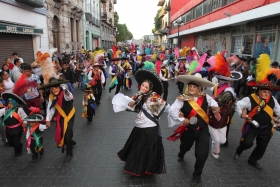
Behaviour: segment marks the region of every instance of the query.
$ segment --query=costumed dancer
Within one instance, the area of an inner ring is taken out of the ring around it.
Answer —
[[[28,143],[27,144],[30,149],[32,153],[32,162],[33,162],[37,161],[40,154],[40,159],[42,159],[44,154],[44,149],[42,146],[43,142],[43,138],[42,134],[45,129],[47,129],[46,125],[40,124],[39,122],[44,120],[44,117],[38,114],[33,113],[26,118],[24,120],[28,122],[28,125],[26,133],[26,139]]]
[[[161,99],[160,95],[163,91],[162,83],[156,74],[148,70],[138,70],[135,75],[136,82],[141,85],[138,93],[131,98],[120,93],[115,96],[112,101],[114,111],[117,112],[124,111],[127,109],[134,111],[139,112],[136,119],[136,124],[124,146],[118,153],[119,158],[123,161],[125,161],[124,171],[132,175],[139,176],[146,174],[158,174],[165,173],[165,167],[164,148],[162,142],[162,137],[158,120],[163,111],[168,112],[169,106],[165,101]]]
[[[103,84],[102,87],[103,88],[105,88],[106,84],[106,79],[108,78],[108,74],[105,69],[107,68],[107,64],[105,60],[104,59],[104,51],[102,50],[98,50],[100,51],[95,51],[94,54],[95,54],[94,59],[95,57],[95,62],[97,62],[103,66],[98,67],[102,70],[102,71],[105,79]]]
[[[167,100],[168,92],[168,88],[169,86],[168,81],[170,81],[170,75],[168,69],[166,68],[167,64],[166,63],[162,63],[161,66],[160,72],[159,76],[162,81],[163,87],[164,88],[163,99],[164,100],[166,101]]]
[[[88,123],[92,123],[93,114],[94,116],[95,114],[95,98],[91,88],[88,87],[84,89],[84,93],[83,104],[82,102],[83,106],[83,110],[82,117],[86,117],[88,121]]]
[[[105,77],[102,70],[99,68],[103,66],[104,65],[97,63],[96,63],[92,66],[93,68],[93,70],[89,72],[88,76],[89,82],[88,84],[91,86],[96,99],[96,104],[101,104],[100,102],[102,94],[102,87],[105,82]]]
[[[223,57],[223,53],[221,54],[219,53],[215,56],[213,56],[208,59],[208,61],[211,66],[208,70],[209,74],[217,74],[213,77],[212,81],[212,83],[215,77],[218,81],[218,83],[216,83],[214,87],[210,88],[210,90],[213,90],[213,96],[211,97],[215,98],[221,94],[226,91],[231,92],[234,97],[236,97],[236,93],[235,93],[233,88],[231,87],[234,81],[238,81],[242,78],[242,74],[240,72],[234,71],[230,71],[229,67],[227,63]],[[233,115],[234,115],[234,110],[231,110],[231,114],[227,117],[229,117],[227,125],[227,127],[221,130],[224,131],[226,128],[226,140],[224,143],[220,142],[222,147],[226,147],[228,144],[228,135]]]
[[[176,78],[180,75],[186,75],[188,71],[188,63],[186,63],[186,58],[184,57],[180,57],[177,59],[178,61],[175,67],[176,74],[175,78]],[[183,82],[178,81],[178,78],[177,81],[177,86],[178,84],[179,93],[183,94],[184,84]]]
[[[132,68],[129,62],[128,63],[128,58],[124,57],[122,58],[123,62],[122,67],[125,71],[124,76],[124,88],[128,90],[132,89],[131,88],[132,82],[131,78],[132,76]]]
[[[258,162],[263,156],[266,150],[268,144],[273,134],[273,126],[274,122],[279,120],[280,112],[280,107],[277,101],[271,94],[271,90],[280,90],[280,87],[269,82],[267,78],[270,68],[270,59],[269,55],[265,54],[261,54],[257,60],[256,71],[256,79],[251,81],[247,82],[247,86],[251,86],[257,88],[255,92],[249,96],[242,99],[243,100],[238,101],[235,110],[239,116],[245,119],[245,121],[242,130],[242,135],[239,146],[237,148],[234,157],[236,160],[240,157],[244,150],[250,149],[253,145],[253,142],[256,138],[256,146],[252,152],[247,163],[258,170],[262,171],[263,167],[260,166]],[[245,109],[245,114],[241,112]],[[273,117],[277,114],[277,118]]]
[[[210,96],[201,91],[203,87],[211,87],[215,85],[207,80],[203,79],[199,72],[194,75],[180,75],[177,77],[178,81],[188,84],[188,90],[182,95],[177,97],[177,98],[170,108],[168,116],[168,123],[169,127],[173,127],[175,125],[180,125],[178,129],[181,129],[181,134],[180,138],[181,142],[180,146],[180,150],[178,154],[178,161],[182,162],[187,151],[189,151],[194,143],[195,141],[195,152],[196,162],[194,168],[193,177],[189,184],[192,186],[199,185],[201,182],[201,177],[203,168],[208,156],[209,150],[209,131],[208,126],[209,122],[209,118],[207,114],[208,108],[209,106],[213,112],[215,117],[219,121],[221,118],[219,111],[218,103]],[[174,140],[178,139],[180,137],[176,136]]]
[[[15,157],[15,159],[17,159],[21,156],[22,152],[22,145],[21,140],[23,129],[23,127],[26,127],[26,123],[23,119],[27,117],[27,115],[24,110],[20,105],[26,105],[25,101],[14,93],[9,93],[5,92],[0,96],[8,102],[7,107],[6,107],[1,103],[0,102],[0,106],[3,109],[0,109],[0,117],[4,116],[2,120],[2,123],[1,128],[4,128],[5,136],[7,139],[9,146],[10,146],[14,147]]]
[[[72,148],[76,143],[73,139],[73,128],[75,116],[75,109],[73,105],[73,96],[67,89],[63,90],[60,85],[69,81],[53,78],[50,78],[48,83],[40,87],[40,89],[50,88],[49,102],[47,107],[46,122],[47,127],[51,126],[50,122],[53,116],[56,115],[56,130],[55,139],[57,146],[62,148],[63,153],[66,145],[67,150],[66,152],[67,154],[64,162],[68,162],[72,159],[73,155]]]
[[[121,77],[121,76],[124,71],[124,70],[118,63],[118,61],[121,59],[119,58],[114,58],[110,60],[114,62],[113,63],[109,68],[109,73],[112,77],[111,83],[109,87],[109,93],[111,93],[111,89],[112,90],[116,87],[115,95],[118,94],[122,85],[123,81]]]

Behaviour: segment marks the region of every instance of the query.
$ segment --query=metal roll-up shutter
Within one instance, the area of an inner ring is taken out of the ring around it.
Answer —
[[[11,57],[13,52],[17,52],[19,53],[19,57],[23,58],[24,62],[25,63],[29,64],[33,62],[34,60],[34,55],[33,44],[32,35],[9,34],[4,33],[0,33],[0,63],[1,67],[0,68],[2,68],[2,66],[5,62],[5,60],[7,57]]]

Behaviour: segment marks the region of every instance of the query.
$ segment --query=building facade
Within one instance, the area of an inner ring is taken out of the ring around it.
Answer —
[[[227,50],[229,56],[234,54],[245,57],[258,57],[260,54],[265,53],[269,54],[272,60],[280,61],[280,54],[275,52],[280,49],[279,34],[280,2],[277,0],[253,0],[203,0],[172,0],[171,3],[171,16],[170,14],[171,28],[169,38],[170,45],[174,45],[174,41],[178,36],[177,32],[179,28],[175,26],[176,21],[180,16],[183,21],[183,25],[179,29],[179,35],[181,39],[181,47],[187,46],[189,47],[196,46],[199,52],[204,52],[211,49],[214,54],[218,51]]]
[[[88,50],[92,50],[96,48],[96,47],[100,47],[100,41],[101,43],[100,34],[100,9],[100,0],[85,0],[84,7],[85,12],[84,16],[83,27],[83,41],[84,48]]]
[[[101,44],[103,48],[111,48],[114,44],[114,4],[117,4],[117,0],[101,0],[101,5],[100,3],[101,11]]]
[[[24,59],[24,63],[31,63],[35,60],[37,51],[40,50],[48,50],[48,41],[47,18],[48,12],[43,1],[44,0],[0,0],[0,64],[2,65],[7,57],[11,57],[13,52],[18,52],[20,57]]]
[[[158,4],[156,5],[161,7],[161,11],[159,14],[159,18],[161,18],[162,24],[161,22],[161,27],[155,34],[157,37],[156,42],[157,40],[157,45],[162,45],[166,47],[168,46],[168,39],[170,24],[170,0],[159,0]]]
[[[83,39],[82,24],[82,17],[84,13],[83,6],[84,0],[46,0],[47,8],[49,12],[48,17],[47,23],[48,27],[48,38],[49,36],[48,47],[51,48],[58,48],[58,52],[61,53],[65,52],[68,53],[75,51],[80,51],[82,46]]]

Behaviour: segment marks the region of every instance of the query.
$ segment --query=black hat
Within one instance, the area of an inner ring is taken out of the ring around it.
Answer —
[[[122,60],[122,58],[112,58],[111,61],[118,61]]]
[[[22,120],[29,121],[43,121],[44,117],[43,116],[38,114],[32,113],[31,115],[26,118],[25,118]]]
[[[126,57],[122,57],[122,60],[128,60],[130,58]]]
[[[60,86],[59,85],[70,81],[66,80],[60,79],[57,79],[53,77],[52,76],[49,80],[49,83],[44,85],[39,88],[39,90],[48,88],[56,86]]]
[[[142,84],[143,81],[147,79],[151,81],[153,83],[153,87],[152,90],[160,95],[163,93],[163,85],[159,77],[153,72],[149,70],[141,69],[137,71],[135,75],[135,78],[138,83],[138,84]]]
[[[82,90],[85,92],[92,92],[92,89],[89,87],[85,88]]]
[[[4,91],[1,95],[1,96],[4,100],[8,100],[10,98],[14,99],[18,104],[26,105],[26,103],[22,98],[17,95],[13,93],[5,92]]]

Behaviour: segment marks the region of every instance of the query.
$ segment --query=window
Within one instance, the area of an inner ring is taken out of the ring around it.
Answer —
[[[241,54],[242,48],[242,36],[236,36],[232,37],[232,50],[231,52],[235,54]]]
[[[258,32],[255,37],[255,44],[254,48],[253,57],[258,58],[260,54],[268,54],[272,60],[273,59],[274,59],[275,54],[274,53],[274,48],[276,41],[276,33],[275,31],[273,32],[268,32],[262,33]]]
[[[195,18],[201,17],[203,15],[202,12],[203,14],[202,9],[203,5],[202,7],[203,4],[202,3],[200,4],[195,7]]]
[[[204,15],[212,11],[211,0],[207,0],[203,2],[203,15]]]

